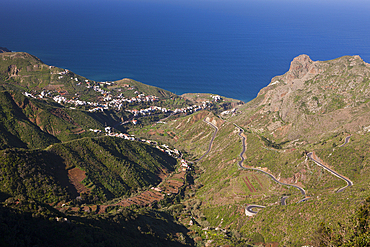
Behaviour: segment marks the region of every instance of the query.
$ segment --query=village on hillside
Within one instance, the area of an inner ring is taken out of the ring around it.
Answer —
[[[160,105],[161,99],[154,95],[148,95],[135,89],[134,86],[127,84],[120,85],[121,87],[117,91],[127,90],[134,91],[134,97],[126,97],[121,93],[115,96],[111,91],[105,90],[106,87],[115,85],[115,82],[96,82],[85,79],[81,81],[78,77],[70,77],[71,82],[76,86],[83,86],[100,94],[99,100],[95,101],[89,101],[81,100],[79,95],[77,94],[67,97],[67,93],[64,91],[58,91],[44,90],[37,94],[32,94],[28,92],[24,92],[25,96],[37,99],[51,99],[59,104],[62,104],[68,106],[73,109],[77,107],[84,107],[84,109],[90,112],[103,112],[109,110],[128,111],[132,116],[129,121],[125,121],[119,124],[126,124],[130,123],[135,125],[139,122],[136,118],[158,114],[174,115],[175,114],[191,114],[200,110],[209,108],[214,103],[223,99],[218,95],[210,95],[210,100],[206,100],[194,105],[178,108],[171,109]],[[59,81],[69,74],[69,71],[66,69],[57,73]],[[137,107],[144,102],[149,103],[153,103],[153,105],[138,110]],[[158,103],[155,106],[154,103]]]
[[[88,80],[81,81],[76,77],[70,77],[71,81],[77,86],[83,86],[96,92],[101,94],[103,100],[99,102],[84,101],[79,99],[78,95],[69,99],[66,96],[64,92],[56,91],[44,90],[37,94],[33,94],[26,92],[22,93],[26,96],[36,99],[51,99],[59,104],[70,105],[70,108],[75,109],[79,106],[85,106],[89,112],[95,112],[109,110],[123,110],[131,113],[132,117],[127,121],[121,122],[120,124],[132,123],[134,126],[139,122],[135,118],[163,113],[170,115],[182,113],[185,114],[190,114],[209,107],[211,106],[213,102],[219,102],[222,98],[218,95],[210,95],[211,101],[204,101],[198,104],[181,108],[177,108],[171,109],[164,107],[154,105],[143,109],[135,109],[123,108],[129,103],[131,107],[137,105],[138,105],[142,102],[160,102],[160,100],[157,96],[151,95],[146,95],[142,92],[134,91],[135,97],[128,98],[124,97],[122,93],[115,97],[113,95],[111,91],[103,90],[107,86],[113,86],[115,82],[95,82]],[[181,160],[181,170],[186,171],[190,168],[187,161],[183,159],[180,153],[177,149],[170,149],[168,145],[164,144],[160,145],[155,141],[142,139],[136,137],[125,133],[119,133],[115,132],[113,127],[108,126],[103,129],[89,129],[88,131],[114,137],[121,138],[126,140],[143,142],[153,146],[173,157]],[[57,73],[59,81],[70,72],[66,69]],[[134,86],[128,84],[120,85],[127,90],[135,90]],[[160,120],[159,123],[166,123]],[[121,91],[122,89],[117,90]]]
[[[196,104],[180,108],[175,108],[171,109],[160,105],[161,99],[154,95],[148,95],[135,89],[135,86],[127,84],[119,85],[115,85],[115,82],[95,82],[86,79],[82,80],[76,77],[70,77],[70,80],[73,85],[84,87],[93,90],[99,94],[99,100],[95,101],[89,101],[81,100],[79,95],[77,94],[67,97],[68,94],[64,91],[60,91],[43,90],[39,93],[35,93],[23,92],[25,96],[37,99],[51,99],[59,104],[62,104],[68,106],[72,109],[80,107],[90,112],[102,112],[110,110],[124,111],[128,112],[133,116],[129,119],[120,123],[121,125],[130,123],[134,125],[138,124],[138,118],[143,117],[162,114],[168,115],[181,114],[191,114],[200,110],[209,108],[216,102],[222,100],[221,96],[217,95],[210,95],[210,100],[206,100]],[[120,92],[124,90],[134,91],[134,97],[126,97],[121,93],[115,96],[108,90],[104,90],[109,86],[121,86],[117,91]],[[66,69],[57,73],[59,81],[66,76],[69,75],[69,71]],[[111,132],[113,128],[108,127],[103,130],[91,130],[92,131],[101,133],[104,130],[107,134],[112,134]],[[153,103],[153,105],[138,110],[138,106],[144,102],[149,103]],[[122,134],[115,134],[126,139],[132,138],[127,136],[122,136]],[[155,106],[154,103],[158,103]]]

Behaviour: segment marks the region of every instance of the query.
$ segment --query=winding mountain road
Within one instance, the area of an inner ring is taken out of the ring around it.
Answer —
[[[244,160],[245,160],[243,156],[246,150],[246,138],[242,135],[244,131],[243,129],[234,123],[234,124],[239,130],[238,134],[242,139],[242,150],[239,156],[241,159],[238,163],[239,168],[246,170],[252,170],[256,171],[261,172],[267,175],[274,181],[282,185],[289,186],[293,187],[299,190],[303,196],[306,196],[306,192],[303,188],[296,185],[284,183],[277,180],[275,176],[261,169],[255,168],[244,167],[243,164]],[[313,158],[313,153],[311,152],[306,155],[311,159],[311,160],[331,173],[347,182],[347,186],[341,188],[336,192],[338,193],[342,191],[346,188],[353,185],[353,182],[331,169],[320,163],[320,162]],[[208,149],[200,158],[190,163],[196,163],[203,159],[210,151],[212,147],[213,142],[216,137],[219,128],[210,122],[208,122],[204,117],[203,121],[215,129],[214,133],[209,144]],[[252,204],[246,206],[245,211],[246,216],[252,216],[258,213],[252,209],[259,208],[265,208],[265,206]],[[289,196],[282,196],[280,203],[282,205],[286,205],[286,201]],[[345,143],[340,146],[341,148],[348,143],[351,136],[345,137]],[[310,199],[309,197],[306,197],[297,202],[300,203],[306,201]]]
[[[338,147],[343,147],[344,146],[348,143],[351,136],[350,134],[349,137],[348,135],[345,139],[345,142],[340,146]]]
[[[246,150],[245,142],[246,138],[241,134],[245,131],[243,129],[235,124],[234,124],[239,130],[239,135],[242,139],[242,151],[239,155],[241,159],[238,163],[238,165],[241,169],[258,171],[263,173],[267,175],[274,181],[280,184],[297,188],[301,193],[305,197],[306,193],[304,189],[296,185],[289,184],[285,183],[283,183],[278,180],[271,174],[263,170],[256,168],[252,168],[244,167],[243,164],[244,160],[245,160],[243,156]],[[265,206],[257,205],[253,204],[251,205],[247,205],[245,209],[245,212],[247,216],[252,216],[258,213],[252,209],[255,208],[265,208]],[[286,205],[286,199],[289,197],[285,196],[284,195],[281,199],[281,205]],[[300,202],[305,200],[306,198],[300,201]]]
[[[353,182],[347,178],[341,175],[335,171],[322,164],[322,163],[317,160],[313,158],[313,153],[311,152],[307,154],[308,158],[309,158],[315,163],[319,166],[323,167],[323,168],[331,173],[337,177],[345,181],[347,184],[346,186],[339,189],[335,192],[337,193],[341,192],[348,187],[353,185]],[[346,140],[348,143],[347,139],[346,137]]]
[[[309,197],[305,197],[307,198],[304,198],[297,202],[298,203],[300,203],[308,200],[312,198]]]
[[[210,151],[214,140],[216,136],[218,131],[218,127],[213,124],[212,123],[207,121],[205,117],[203,120],[203,121],[215,129],[214,135],[213,136],[209,144],[208,150],[198,159],[193,162],[194,163],[196,163],[203,159]]]
[[[248,216],[252,216],[256,214],[257,214],[257,212],[252,210],[254,209],[252,208],[265,208],[265,206],[257,205],[253,204],[249,204],[251,205],[246,206],[245,210],[245,214]]]
[[[289,196],[283,196],[281,199],[281,205],[285,206],[286,205],[286,201],[288,197]]]
[[[238,162],[238,166],[242,169],[249,170],[253,170],[261,172],[271,177],[271,179],[280,184],[297,188],[301,193],[304,196],[306,196],[306,193],[304,189],[296,185],[289,184],[283,183],[278,180],[271,174],[260,169],[256,168],[248,168],[243,166],[244,158],[243,156],[246,150],[245,142],[246,138],[241,134],[245,131],[243,129],[235,124],[234,124],[239,130],[239,135],[242,139],[242,144],[243,148],[241,154],[240,152],[240,156],[241,160]],[[311,152],[306,155],[310,159],[318,165],[322,167],[334,175],[343,180],[347,183],[347,185],[337,190],[336,193],[342,192],[342,191],[348,187],[353,185],[352,181],[324,165],[313,157],[313,152]],[[265,208],[265,206],[264,206],[252,204],[247,206],[246,205],[245,212],[247,216],[252,216],[258,213],[252,209],[255,208]],[[286,205],[286,199],[289,197],[285,196],[284,195],[281,199],[281,205]],[[348,143],[351,136],[347,136],[344,143],[340,147],[344,146]],[[296,203],[300,203],[306,201],[310,199],[309,197],[305,197]]]
[[[271,179],[278,183],[283,185],[290,186],[297,188],[301,193],[302,195],[306,195],[306,193],[304,189],[296,185],[289,184],[280,182],[281,181],[277,180],[275,176],[263,170],[256,168],[251,168],[245,167],[242,165],[244,161],[245,160],[243,156],[246,150],[245,142],[245,138],[246,137],[242,136],[243,131],[244,133],[243,129],[236,125],[235,126],[240,129],[239,134],[239,136],[243,139],[242,142],[243,148],[241,154],[240,152],[240,156],[241,160],[238,162],[238,166],[243,169],[248,170],[253,170],[261,172],[269,176],[270,176]]]

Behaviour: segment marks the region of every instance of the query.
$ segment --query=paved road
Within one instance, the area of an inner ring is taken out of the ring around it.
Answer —
[[[342,147],[348,143],[351,136],[352,135],[350,135],[346,137],[345,140],[344,144],[343,144],[340,146],[338,147]]]
[[[253,170],[261,172],[271,177],[271,179],[278,183],[283,185],[290,186],[297,188],[301,193],[302,195],[306,195],[306,193],[304,189],[296,185],[289,184],[283,183],[278,180],[271,174],[260,169],[256,168],[248,168],[243,166],[242,164],[244,160],[243,154],[244,155],[246,149],[245,144],[245,137],[241,135],[243,133],[243,129],[235,125],[235,126],[239,128],[239,136],[242,137],[243,141],[242,139],[243,148],[241,154],[240,152],[240,156],[241,160],[238,162],[238,166],[243,169],[248,170]]]
[[[258,205],[252,204],[247,206],[246,206],[245,210],[245,214],[248,216],[252,216],[256,214],[257,214],[257,212],[252,210],[254,208],[265,208],[265,206]]]
[[[246,138],[243,135],[242,137],[243,129],[235,124],[234,124],[238,129],[239,127],[239,135],[242,139],[242,143],[243,147],[241,152],[240,155],[241,160],[238,162],[238,166],[242,169],[249,170],[253,170],[261,172],[271,177],[271,179],[280,184],[297,188],[301,193],[304,197],[306,193],[304,189],[298,186],[290,184],[283,183],[278,180],[271,174],[260,169],[256,168],[248,168],[243,166],[244,158],[243,156],[246,150],[245,141]],[[353,185],[352,181],[344,177],[338,173],[331,169],[325,166],[318,161],[313,158],[313,153],[311,152],[307,154],[307,156],[318,165],[322,167],[330,172],[334,175],[346,181],[347,184],[348,185],[336,191],[337,193],[341,192],[348,187]],[[265,206],[258,205],[252,204],[253,205],[249,205],[245,208],[245,212],[247,216],[252,216],[258,213],[252,209],[255,208],[265,208]],[[288,197],[289,196],[283,196],[281,199],[281,205],[286,205],[286,201]],[[351,136],[347,136],[344,143],[339,147],[342,147],[348,143]],[[309,197],[306,197],[296,203],[300,203],[306,201],[310,199]]]
[[[309,197],[305,197],[307,198],[304,198],[297,202],[298,203],[300,203],[308,200],[312,198]]]
[[[208,150],[198,159],[193,162],[193,163],[197,163],[198,162],[206,156],[210,151],[214,140],[217,134],[218,130],[217,126],[214,125],[210,122],[206,121],[206,118],[202,120],[204,121],[204,122],[208,124],[215,129],[214,135],[213,136],[209,144]]]
[[[318,161],[313,158],[313,153],[311,152],[306,155],[310,158],[310,159],[318,165],[322,167],[326,170],[328,171],[339,178],[345,181],[347,184],[346,186],[337,190],[336,193],[342,192],[342,191],[348,187],[353,185],[353,182],[347,178],[346,178],[335,171],[327,167]],[[347,136],[346,140],[349,139]]]
[[[306,193],[304,189],[298,186],[290,184],[283,183],[278,180],[271,174],[260,169],[256,168],[248,168],[243,166],[243,161],[245,160],[243,156],[246,150],[245,141],[245,137],[241,135],[244,132],[242,128],[234,124],[238,129],[239,127],[239,135],[242,139],[242,151],[239,156],[240,156],[241,160],[238,162],[238,166],[242,169],[249,170],[253,170],[261,172],[267,175],[273,180],[278,183],[283,185],[290,186],[297,188],[301,193],[305,197]],[[254,208],[265,208],[265,206],[257,205],[252,204],[254,205],[249,205],[245,208],[245,212],[247,216],[252,216],[256,214],[257,214],[257,212],[252,210]],[[281,199],[281,205],[286,205],[286,199],[289,197],[285,196],[284,195]],[[306,198],[305,199],[304,199],[298,202],[304,201]]]
[[[246,138],[243,135],[242,137],[242,133],[245,131],[243,129],[235,124],[234,124],[238,129],[239,127],[239,135],[242,139],[242,149],[243,147],[241,154],[240,152],[240,156],[241,160],[238,162],[238,166],[241,168],[244,168],[242,164],[244,161],[245,160],[243,156],[246,150],[245,141]]]
[[[286,204],[286,198],[287,200],[288,196],[283,196],[281,199],[281,205],[285,206]]]

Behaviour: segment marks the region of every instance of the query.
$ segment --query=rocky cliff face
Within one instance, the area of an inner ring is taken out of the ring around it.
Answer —
[[[370,65],[366,63],[358,56],[347,56],[328,61],[313,61],[306,55],[301,55],[293,59],[288,72],[283,75],[274,77],[268,86],[262,89],[255,100],[248,103],[245,110],[251,118],[247,123],[260,131],[265,131],[277,137],[286,136],[290,139],[322,133],[329,131],[362,131],[370,122],[370,115],[368,109],[370,98]]]
[[[0,47],[0,53],[8,52],[12,52],[10,50],[4,47]]]
[[[284,75],[280,78],[276,78],[278,81],[278,79],[282,80],[287,84],[291,84],[298,83],[307,79],[311,78],[319,73],[320,71],[318,64],[320,62],[314,62],[310,59],[308,55],[301,55],[295,58],[292,60],[289,71]]]

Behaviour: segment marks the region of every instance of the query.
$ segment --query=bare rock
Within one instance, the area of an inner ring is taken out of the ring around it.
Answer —
[[[10,50],[4,47],[0,47],[0,53],[11,52]]]

